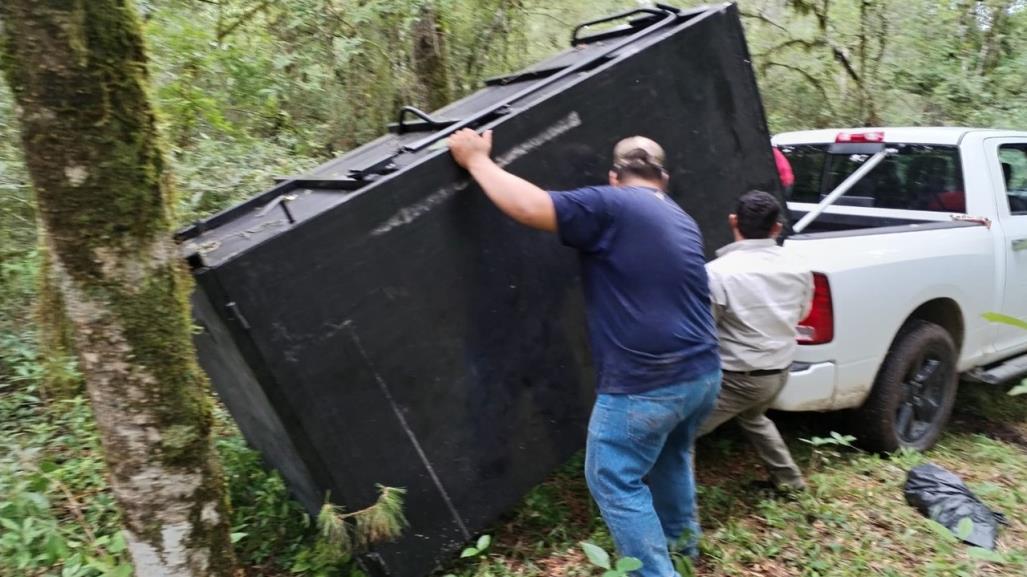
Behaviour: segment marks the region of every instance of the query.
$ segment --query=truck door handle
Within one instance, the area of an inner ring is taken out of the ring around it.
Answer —
[[[1027,237],[1022,238],[1011,240],[1011,247],[1013,251],[1018,251],[1027,250]]]

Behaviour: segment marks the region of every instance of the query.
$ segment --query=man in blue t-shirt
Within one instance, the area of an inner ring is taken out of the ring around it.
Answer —
[[[617,143],[608,185],[550,193],[502,169],[491,160],[491,131],[481,135],[467,128],[452,135],[448,145],[456,162],[467,169],[493,203],[508,216],[529,227],[558,233],[563,243],[579,250],[598,394],[589,424],[585,467],[586,480],[621,555],[639,558],[644,567],[635,573],[642,577],[670,577],[676,575],[668,552],[697,553],[698,528],[692,455],[697,428],[715,404],[721,380],[718,344],[712,315],[701,234],[695,222],[665,193],[668,177],[664,167],[664,152],[654,141],[636,136]]]

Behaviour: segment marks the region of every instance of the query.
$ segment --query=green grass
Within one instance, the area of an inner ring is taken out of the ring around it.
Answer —
[[[1022,433],[1027,427],[1027,399],[1007,397],[1001,388],[964,384],[951,430],[928,454],[904,453],[888,457],[832,446],[814,448],[797,440],[827,434],[833,426],[831,415],[778,415],[784,435],[791,440],[795,456],[807,474],[812,490],[794,500],[770,497],[746,489],[746,482],[763,476],[762,468],[740,435],[730,429],[701,441],[697,453],[702,523],[704,528],[703,557],[695,572],[701,576],[798,576],[807,577],[928,576],[1022,576],[1027,574],[1027,450]],[[611,550],[610,539],[586,490],[578,458],[530,493],[510,519],[491,530],[495,540],[487,555],[481,558],[454,561],[443,572],[461,577],[599,575],[580,552],[579,541],[592,541]],[[925,518],[905,502],[902,490],[909,467],[930,460],[957,473],[988,506],[1005,513],[1011,523],[1000,532],[998,555],[986,561],[983,553],[958,542],[944,528]]]

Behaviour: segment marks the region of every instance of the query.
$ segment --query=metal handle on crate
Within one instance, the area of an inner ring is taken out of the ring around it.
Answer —
[[[513,103],[535,93],[567,77],[584,69],[618,51],[641,38],[674,22],[679,17],[679,12],[668,8],[641,8],[631,12],[644,12],[664,17],[643,28],[621,41],[616,43],[588,59],[568,67],[534,84],[462,121],[453,124],[419,141],[403,147],[402,152],[416,152],[424,149],[441,139],[445,138],[463,128],[475,126],[485,120],[510,111]]]
[[[665,6],[659,8],[639,8],[613,15],[582,23],[578,25],[572,30],[571,37],[571,45],[576,46],[580,40],[578,33],[586,28],[606,23],[624,19],[640,14],[648,14],[652,16],[664,16],[668,11]]]
[[[397,122],[397,133],[403,134],[406,127],[404,120],[408,113],[413,115],[424,121],[433,128],[445,127],[449,122],[439,120],[434,118],[428,113],[413,106],[403,106],[399,112]]]

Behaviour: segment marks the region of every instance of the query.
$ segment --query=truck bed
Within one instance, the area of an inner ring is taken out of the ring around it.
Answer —
[[[868,235],[893,234],[917,231],[979,226],[984,223],[970,220],[942,219],[935,214],[930,217],[918,217],[917,211],[887,211],[893,213],[908,212],[908,215],[892,214],[852,214],[833,212],[825,212],[807,226],[802,233],[788,236],[789,240],[808,240],[822,238],[835,238]],[[790,203],[789,208],[789,216],[792,222],[796,222],[806,214],[808,210],[796,208]]]

